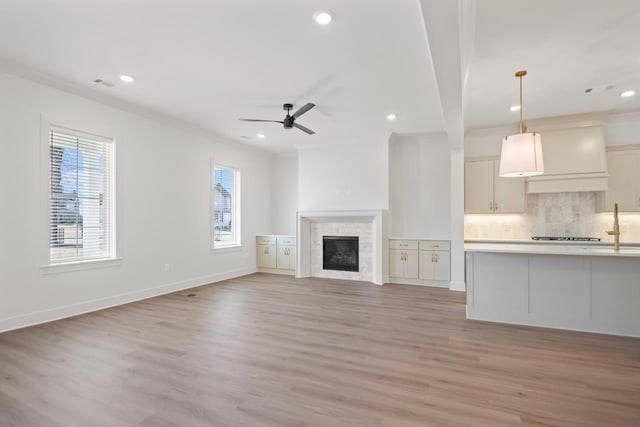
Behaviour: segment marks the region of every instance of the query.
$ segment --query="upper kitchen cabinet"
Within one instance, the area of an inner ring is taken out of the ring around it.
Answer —
[[[609,172],[609,187],[607,191],[600,193],[597,198],[597,206],[599,211],[604,212],[613,210],[614,203],[618,203],[620,211],[627,212],[640,212],[640,146],[628,146],[624,147],[611,147],[606,154]]]
[[[489,159],[487,160],[473,160],[465,162],[465,213],[481,214],[492,213],[523,213],[525,209],[525,183],[524,178],[500,178],[499,173],[499,159]]]

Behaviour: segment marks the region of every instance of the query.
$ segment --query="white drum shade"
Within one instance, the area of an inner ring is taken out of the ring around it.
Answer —
[[[499,176],[503,177],[524,177],[544,174],[543,156],[540,133],[521,133],[509,136],[503,138],[500,162]]]

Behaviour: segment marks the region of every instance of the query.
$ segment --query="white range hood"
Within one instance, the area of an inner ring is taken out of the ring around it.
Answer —
[[[527,178],[527,193],[575,192],[592,191],[606,191],[608,187],[608,174],[604,138],[602,128],[602,122],[608,113],[593,113],[587,114],[529,121],[526,126],[533,131],[541,132],[545,171],[543,175]]]

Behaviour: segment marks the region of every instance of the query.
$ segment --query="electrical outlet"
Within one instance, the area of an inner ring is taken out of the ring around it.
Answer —
[[[164,270],[165,272],[170,270],[170,263],[169,265],[168,263],[164,265]]]

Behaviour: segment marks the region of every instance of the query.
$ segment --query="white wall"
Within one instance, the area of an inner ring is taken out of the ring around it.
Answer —
[[[296,235],[296,213],[298,209],[298,152],[287,152],[273,155],[272,163],[271,192],[271,226],[270,230],[264,230],[268,234],[275,234]]]
[[[0,331],[182,288],[255,271],[255,234],[267,230],[270,225],[269,211],[264,208],[270,204],[271,156],[259,150],[215,142],[169,125],[116,109],[36,83],[0,73],[0,127],[2,131],[0,166],[0,185],[3,203],[0,215],[2,234],[0,265]],[[46,213],[42,212],[42,198],[47,197],[41,190],[42,171],[40,157],[42,146],[40,125],[42,113],[59,123],[116,138],[118,255],[124,259],[120,266],[43,275],[40,252],[48,237],[40,225]],[[210,159],[227,165],[240,167],[242,175],[242,237],[244,246],[240,250],[212,253],[209,248]]]
[[[390,139],[390,199],[391,235],[395,237],[421,237],[435,239],[450,239],[451,223],[450,148],[446,134],[404,135],[394,135]]]
[[[631,113],[612,115],[607,118],[603,124],[603,129],[606,146],[628,145],[640,144],[640,113]]]
[[[389,192],[388,177],[388,135],[368,136],[355,141],[337,141],[333,144],[300,149],[298,153],[298,175],[299,179],[298,196],[298,211],[377,210],[387,210],[389,205],[388,196]]]

